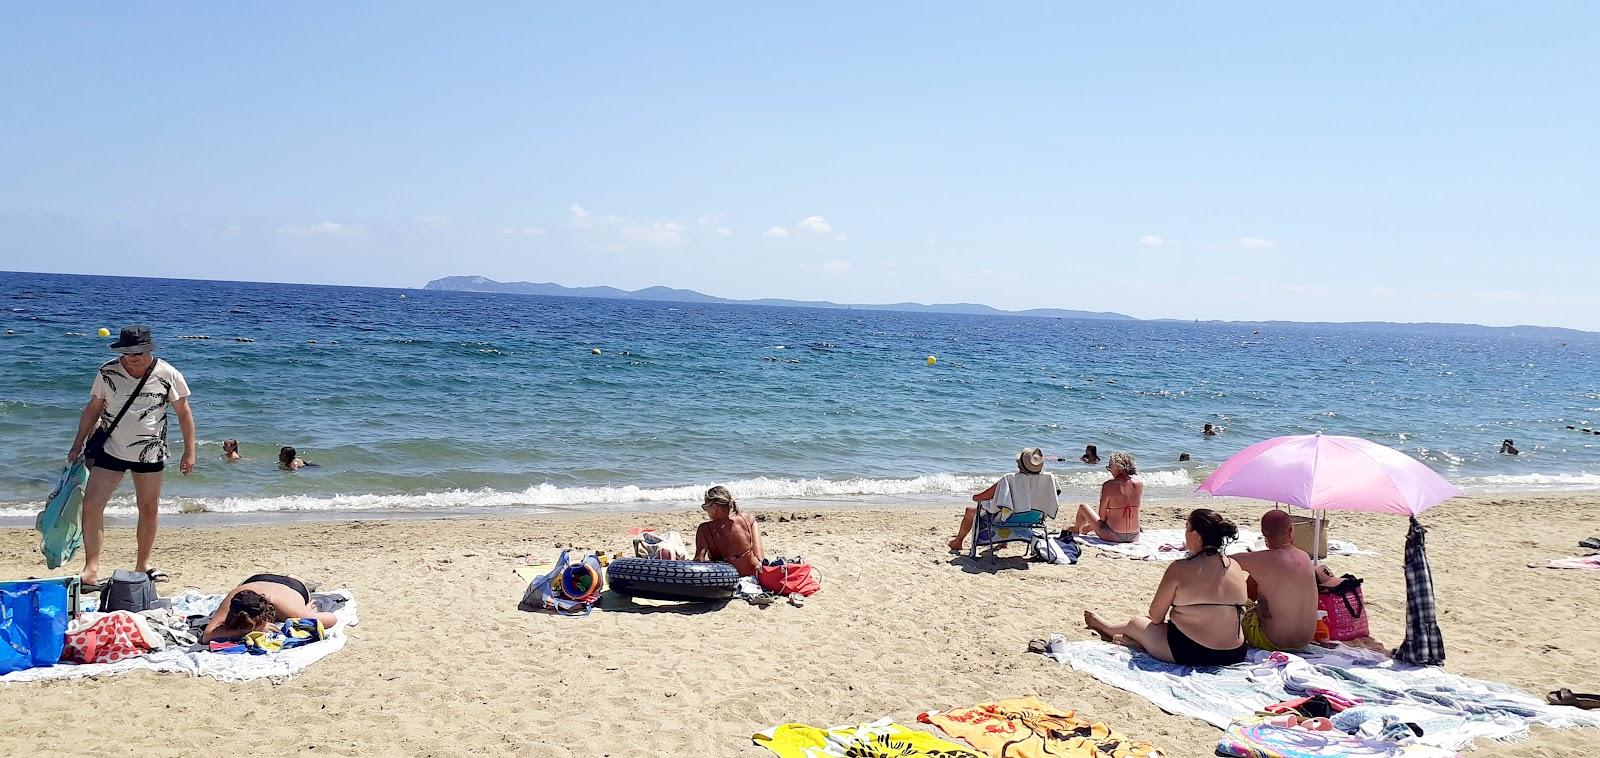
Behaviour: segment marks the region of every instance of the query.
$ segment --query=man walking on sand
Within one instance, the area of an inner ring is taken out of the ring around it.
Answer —
[[[183,436],[184,449],[179,468],[184,475],[190,474],[196,461],[196,432],[187,397],[191,394],[183,376],[173,366],[153,357],[154,343],[148,326],[123,327],[118,340],[108,347],[123,355],[100,366],[66,460],[70,463],[88,454],[92,468],[85,490],[82,513],[85,567],[80,577],[86,587],[99,587],[105,506],[127,472],[132,472],[138,512],[136,569],[161,582],[167,575],[149,566],[157,529],[159,498],[167,453],[167,409],[170,405],[177,416]],[[98,447],[85,443],[96,442],[106,428],[111,430]]]
[[[1241,623],[1247,645],[1263,650],[1297,650],[1309,644],[1315,635],[1318,606],[1318,584],[1317,571],[1307,553],[1293,545],[1293,521],[1286,511],[1270,510],[1261,518],[1261,528],[1268,550],[1230,555],[1248,573],[1247,592],[1254,601],[1247,609]]]

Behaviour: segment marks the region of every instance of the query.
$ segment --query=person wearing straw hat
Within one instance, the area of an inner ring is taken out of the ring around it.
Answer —
[[[165,573],[151,567],[163,472],[168,454],[167,408],[174,410],[183,435],[184,448],[179,467],[184,476],[191,473],[195,464],[197,436],[188,401],[190,391],[182,374],[171,365],[152,356],[155,346],[149,326],[137,325],[123,328],[109,348],[122,355],[100,366],[67,457],[69,464],[86,454],[92,466],[83,501],[83,541],[86,564],[80,578],[87,588],[98,589],[105,507],[126,473],[132,472],[138,513],[136,569],[157,581],[166,579]]]
[[[1019,473],[1036,475],[1044,472],[1045,456],[1040,448],[1029,448],[1021,451],[1016,461]],[[966,508],[957,535],[946,544],[952,552],[960,552],[975,523],[977,515],[977,506]],[[994,498],[998,482],[971,497],[976,502],[982,502]]]

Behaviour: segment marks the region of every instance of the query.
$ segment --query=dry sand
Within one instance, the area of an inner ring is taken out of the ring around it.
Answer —
[[[174,576],[168,591],[189,585],[220,592],[254,571],[293,573],[356,591],[364,617],[347,648],[280,686],[263,681],[243,685],[151,673],[0,688],[0,754],[270,755],[302,750],[335,755],[761,756],[748,735],[784,721],[831,724],[893,716],[909,726],[918,711],[1030,694],[1096,718],[1181,756],[1209,756],[1220,732],[1022,650],[1029,639],[1057,631],[1082,639],[1081,612],[1086,605],[1113,617],[1143,611],[1163,566],[1106,557],[1092,549],[1076,567],[1025,563],[1016,545],[976,564],[947,556],[942,546],[957,521],[949,507],[806,510],[805,519],[778,523],[784,509],[765,510],[769,552],[805,555],[822,570],[824,590],[802,608],[732,604],[716,611],[597,612],[585,619],[557,618],[515,610],[524,585],[511,571],[524,553],[552,558],[556,543],[621,550],[630,525],[693,531],[698,513],[683,511],[583,516],[196,527],[167,527],[160,535],[156,562]],[[1509,683],[1539,695],[1558,686],[1600,691],[1600,574],[1529,568],[1527,564],[1578,553],[1577,540],[1600,533],[1600,493],[1459,499],[1426,515],[1450,671]],[[1401,637],[1404,613],[1401,559],[1405,522],[1400,518],[1338,514],[1331,529],[1379,555],[1331,559],[1334,570],[1365,576],[1374,636],[1392,645]],[[1535,730],[1531,741],[1480,745],[1482,756],[1587,756],[1598,752],[1600,730]],[[0,576],[44,575],[30,531],[0,530]],[[1146,505],[1147,527],[1176,526],[1192,503],[1169,501]],[[109,531],[107,564],[126,565],[132,560],[132,529]],[[1205,501],[1238,520],[1254,521],[1263,509],[1250,501]]]

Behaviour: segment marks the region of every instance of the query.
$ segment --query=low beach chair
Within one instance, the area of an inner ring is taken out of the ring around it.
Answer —
[[[1047,473],[1037,474],[1013,473],[1006,475],[997,483],[994,498],[977,503],[977,515],[971,534],[969,557],[976,558],[979,547],[1002,545],[1011,542],[1027,542],[1030,552],[1042,541],[1048,538],[1047,520],[1056,517],[1058,509],[1058,495],[1056,482],[1053,475]]]

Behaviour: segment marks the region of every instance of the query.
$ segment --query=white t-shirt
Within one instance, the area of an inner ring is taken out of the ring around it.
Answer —
[[[183,376],[166,361],[158,361],[140,393],[111,434],[104,449],[107,455],[129,462],[163,463],[167,456],[167,409],[174,401],[189,397],[190,391]],[[101,365],[90,394],[105,401],[97,428],[104,428],[110,425],[139,382],[139,378],[128,375],[117,358]]]

